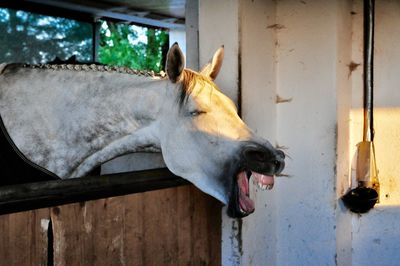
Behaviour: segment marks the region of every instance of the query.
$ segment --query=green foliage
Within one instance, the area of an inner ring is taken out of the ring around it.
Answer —
[[[0,34],[4,37],[0,39],[0,62],[45,63],[54,60],[56,56],[64,61],[75,54],[79,62],[93,61],[92,43],[93,31],[93,24],[57,17],[46,16],[10,9],[0,8]],[[168,49],[168,32],[160,30],[144,28],[120,23],[114,23],[103,21],[100,30],[100,42],[98,58],[100,63],[123,66],[141,70],[152,70],[158,73],[165,68],[165,56]]]
[[[100,31],[100,36],[99,59],[100,63],[122,66],[126,66],[131,68],[143,70],[152,70],[156,72],[159,72],[164,69],[165,61],[165,55],[168,48],[168,33],[165,31],[146,28],[141,28],[119,23],[104,22],[102,24]],[[142,30],[145,37],[143,41],[139,36],[138,30]]]
[[[47,16],[9,9],[0,8],[0,33],[2,37],[0,40],[0,62],[13,62],[44,63],[53,60],[56,56],[64,60],[75,54],[78,60],[83,61],[90,61],[92,58],[92,25],[88,23],[84,23],[73,20],[63,18]]]

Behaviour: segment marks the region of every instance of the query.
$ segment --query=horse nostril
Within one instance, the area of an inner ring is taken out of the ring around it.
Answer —
[[[276,160],[275,163],[275,168],[277,172],[280,172],[281,171],[283,167],[282,168],[283,163],[280,161]]]
[[[283,151],[279,150],[277,150],[277,155],[284,159],[285,157],[285,153]]]
[[[283,169],[285,165],[285,164],[284,160],[275,160],[274,163],[276,174],[279,174]]]

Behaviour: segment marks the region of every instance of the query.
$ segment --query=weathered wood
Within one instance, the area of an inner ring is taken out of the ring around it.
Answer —
[[[188,243],[192,243],[193,239],[192,230],[193,232],[193,226],[197,226],[193,222],[194,200],[192,196],[192,191],[196,190],[190,186],[181,189],[178,188],[179,192],[177,195],[177,212],[176,214],[178,231],[177,229],[179,263],[176,265],[184,266],[189,265],[193,265],[192,263],[195,258],[193,255],[193,251],[192,244],[188,246]]]
[[[143,217],[146,204],[144,197],[144,193],[140,193],[125,197],[125,205],[124,203],[125,211],[125,225],[124,223],[125,242],[124,249],[125,261],[132,265],[144,265],[144,258],[145,246],[143,243],[145,239],[144,231],[146,226],[147,226]]]
[[[219,265],[221,260],[220,254],[221,242],[221,203],[215,200],[204,200],[204,194],[193,187],[191,193],[194,203],[192,213],[193,217],[192,232],[193,236],[192,243],[193,252],[192,256],[196,258],[195,265]]]
[[[39,209],[41,210],[30,211],[26,212],[0,216],[0,257],[1,265],[17,266],[22,265],[30,265],[35,266],[40,265],[47,266],[48,252],[48,236],[49,214],[48,209]]]
[[[0,251],[1,265],[117,265],[219,265],[221,258],[220,250],[221,242],[221,203],[190,185],[129,195],[71,204],[50,208],[4,215],[0,215]],[[53,236],[48,235],[48,226],[51,219]],[[48,262],[48,250],[53,256],[53,261]]]
[[[125,173],[113,174],[101,176],[86,177],[77,179],[61,180],[32,183],[17,185],[0,187],[0,214],[2,214],[39,208],[55,206],[62,204],[122,195],[182,185],[190,183],[185,180],[174,175],[166,168],[157,169]]]
[[[191,186],[181,186],[183,187],[172,188],[120,197],[111,198],[88,202],[84,204],[72,204],[53,208],[51,213],[54,233],[54,259],[55,265],[220,265],[220,251],[221,221],[220,217],[221,205],[214,199]]]
[[[125,265],[124,246],[124,227],[125,223],[124,214],[124,197],[116,197],[83,203],[79,203],[61,206],[52,208],[51,217],[53,222],[54,240],[54,265]]]

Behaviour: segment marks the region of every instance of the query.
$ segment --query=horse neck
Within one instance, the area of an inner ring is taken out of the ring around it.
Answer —
[[[167,84],[168,80],[160,80],[149,78],[126,75],[121,75],[118,77],[111,75],[104,79],[97,89],[87,95],[88,92],[83,92],[82,98],[77,99],[85,109],[89,110],[88,114],[82,117],[80,132],[75,132],[79,138],[79,142],[85,142],[83,147],[79,148],[75,154],[84,153],[81,159],[77,160],[77,165],[64,176],[69,177],[82,176],[95,166],[122,154],[137,152],[160,152],[160,146],[158,136],[158,123],[159,117],[165,98]],[[68,116],[72,121],[78,121],[82,113],[78,112]]]
[[[145,126],[155,121],[158,117],[162,103],[166,99],[162,98],[165,93],[166,84],[167,80],[158,80],[140,77],[129,77],[125,80],[120,80],[117,82],[111,78],[105,82],[103,92],[98,95],[93,95],[95,99],[93,108],[97,109],[101,111],[105,109],[106,118],[110,118],[114,119],[118,116],[125,119],[129,122],[138,127]]]

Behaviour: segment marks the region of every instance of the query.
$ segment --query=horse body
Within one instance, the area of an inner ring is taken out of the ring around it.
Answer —
[[[160,109],[161,97],[167,86],[167,80],[152,79],[147,77],[120,73],[91,71],[83,72],[72,70],[52,70],[15,66],[5,70],[1,78],[0,111],[4,125],[10,137],[15,145],[28,160],[46,169],[60,178],[70,178],[82,176],[99,164],[109,160],[121,154],[138,151],[160,151],[158,140],[153,132],[156,119]]]
[[[271,188],[273,184],[273,175],[280,172],[284,165],[284,156],[282,152],[273,148],[269,142],[255,136],[239,117],[235,106],[229,98],[220,92],[213,82],[222,64],[223,48],[218,51],[211,62],[199,73],[184,68],[184,58],[177,44],[170,49],[167,58],[167,68],[168,78],[139,76],[126,71],[85,66],[64,65],[58,66],[38,66],[0,65],[0,112],[4,129],[17,150],[29,161],[61,178],[73,178],[83,176],[94,167],[115,157],[123,154],[142,151],[161,152],[167,166],[173,173],[189,180],[202,190],[229,205],[228,214],[233,217],[243,217],[254,211],[254,205],[249,195],[249,179],[251,175],[261,188]]]

